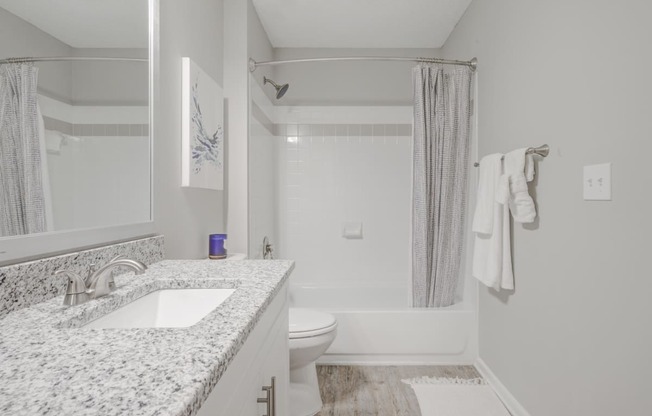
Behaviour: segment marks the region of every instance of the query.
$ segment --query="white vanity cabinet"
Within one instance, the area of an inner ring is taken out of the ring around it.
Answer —
[[[268,394],[262,387],[271,385],[271,378],[275,377],[275,388],[269,395],[274,395],[274,408],[268,416],[286,416],[288,411],[289,361],[288,330],[288,291],[286,282],[269,306],[211,393],[198,412],[198,416],[255,416],[266,415],[266,404],[258,402],[257,398],[266,398]]]

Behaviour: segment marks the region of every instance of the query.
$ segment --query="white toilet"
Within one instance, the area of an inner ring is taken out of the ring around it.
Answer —
[[[289,403],[290,416],[313,416],[321,410],[322,406],[317,377],[315,362],[328,348],[335,338],[336,334],[337,323],[334,316],[330,314],[313,310],[300,308],[289,308],[289,352],[290,370]]]

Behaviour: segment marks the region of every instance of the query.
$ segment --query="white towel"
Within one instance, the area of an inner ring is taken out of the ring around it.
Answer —
[[[483,157],[479,165],[479,180],[477,192],[476,207],[473,218],[472,229],[475,233],[491,234],[493,230],[495,197],[497,180],[501,175],[501,162],[502,154],[497,153]]]
[[[527,183],[533,180],[534,176],[534,167],[532,155],[527,153],[527,148],[523,148],[507,153],[504,158],[504,173],[501,178],[496,197],[499,203],[508,204],[510,210],[515,222],[524,223],[529,223],[533,222],[536,216],[536,209],[533,201],[529,194]]]
[[[475,213],[473,223],[473,230],[475,234],[473,262],[473,276],[489,287],[509,289],[514,289],[514,283],[511,260],[509,209],[507,205],[499,202],[496,197],[496,192],[502,176],[502,154],[493,154],[484,157],[480,162],[480,174]]]

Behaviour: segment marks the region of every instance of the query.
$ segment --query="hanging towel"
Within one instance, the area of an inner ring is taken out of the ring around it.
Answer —
[[[493,154],[484,157],[480,162],[479,174],[480,174],[475,213],[472,228],[475,234],[473,261],[473,276],[489,287],[509,289],[514,289],[514,282],[511,261],[509,210],[508,205],[499,202],[496,195],[502,176],[502,154]]]
[[[493,230],[495,197],[497,180],[501,175],[501,162],[502,154],[497,153],[483,157],[479,165],[479,177],[476,202],[476,208],[474,214],[472,226],[472,231],[478,233],[487,234],[491,234]]]
[[[528,190],[527,182],[533,181],[534,175],[534,169],[533,158],[531,154],[527,154],[527,148],[523,148],[507,153],[504,158],[504,172],[501,178],[496,197],[499,203],[507,204],[515,222],[524,223],[529,223],[533,222],[536,216],[536,211],[534,202],[530,196]]]

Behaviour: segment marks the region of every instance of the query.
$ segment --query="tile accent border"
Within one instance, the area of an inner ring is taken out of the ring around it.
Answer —
[[[164,236],[154,236],[61,255],[7,266],[0,267],[0,319],[9,313],[50,299],[64,293],[66,284],[64,279],[53,278],[54,271],[61,269],[67,269],[86,277],[91,264],[104,264],[117,255],[124,255],[149,265],[164,260]]]
[[[49,130],[55,130],[68,135],[91,137],[93,136],[116,137],[143,137],[149,135],[149,124],[74,124],[49,117],[43,116],[45,128]]]
[[[253,106],[252,114],[264,129],[273,136],[282,137],[292,136],[303,137],[392,137],[412,137],[412,124],[275,124],[271,123],[263,113],[259,111],[254,111],[257,106]]]
[[[45,129],[50,130],[54,130],[64,134],[73,135],[73,124],[54,118],[43,116],[44,123]]]
[[[412,136],[412,124],[323,124],[301,123],[289,123],[285,124],[277,123],[273,123],[259,106],[254,102],[252,106],[251,114],[266,131],[274,136],[286,137],[287,136],[298,136],[351,137],[383,137]]]
[[[393,137],[412,136],[412,124],[274,124],[275,129],[273,134],[276,136],[321,137],[319,136],[328,137]]]

